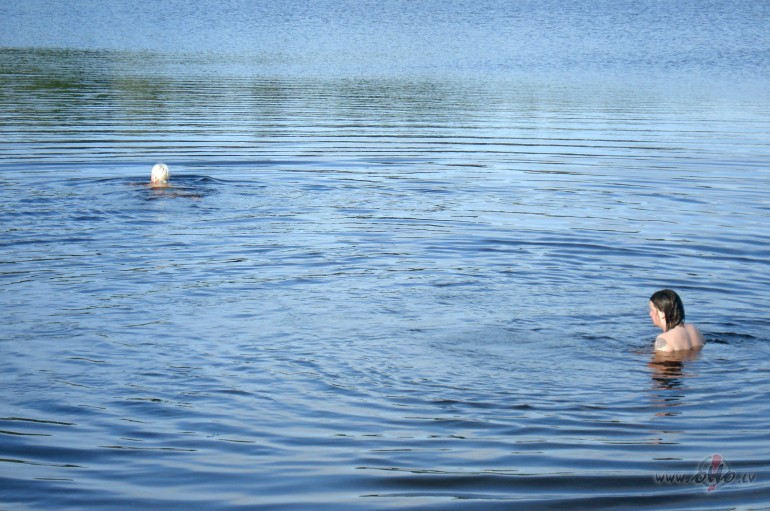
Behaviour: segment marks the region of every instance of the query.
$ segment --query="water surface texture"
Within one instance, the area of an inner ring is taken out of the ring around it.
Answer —
[[[770,4],[763,1],[514,1],[60,2],[0,2],[0,509],[268,509],[293,510],[770,509],[770,229]],[[663,286],[677,289],[708,342],[699,354],[661,357],[651,351],[656,332],[647,315],[647,297]],[[150,167],[161,160],[171,167],[171,188],[148,188]]]

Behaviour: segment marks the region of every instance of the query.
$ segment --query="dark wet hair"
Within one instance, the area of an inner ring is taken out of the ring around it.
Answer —
[[[683,323],[685,319],[685,313],[683,303],[681,299],[676,292],[668,289],[664,289],[656,292],[650,297],[650,300],[656,308],[665,314],[666,324],[666,331],[670,330],[675,327]]]

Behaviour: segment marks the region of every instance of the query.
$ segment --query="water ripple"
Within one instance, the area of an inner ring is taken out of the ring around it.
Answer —
[[[1,48],[0,53],[0,248],[0,289],[4,304],[0,334],[0,501],[30,509],[123,509],[130,505],[151,509],[669,509],[767,507],[769,462],[758,447],[768,443],[768,251],[767,87],[750,72],[763,40],[766,9],[751,1],[707,17],[703,5],[677,5],[704,23],[692,36],[696,42],[719,22],[746,28],[756,36],[753,46],[736,31],[721,30],[725,54],[748,57],[727,82],[718,80],[725,56],[706,82],[680,72],[698,67],[712,44],[676,45],[642,78],[608,71],[642,56],[624,44],[600,60],[574,30],[589,20],[579,8],[561,29],[533,3],[505,14],[506,26],[485,36],[498,42],[516,26],[540,43],[494,58],[482,68],[473,53],[432,16],[403,18],[423,4],[392,13],[406,24],[427,21],[443,44],[422,45],[414,56],[374,69],[399,40],[390,19],[369,28],[393,34],[365,69],[346,74],[332,64],[351,52],[328,40],[335,15],[305,16],[289,2],[274,6],[287,17],[266,31],[322,20],[330,55],[278,55],[287,38],[260,39],[268,48],[228,56],[204,52]],[[647,296],[661,286],[681,290],[688,315],[707,335],[705,350],[690,357],[653,355],[650,348],[656,333],[646,316]],[[717,453],[742,481],[720,483],[716,492],[693,480]],[[586,72],[580,72],[532,27],[546,27],[574,42]],[[414,57],[444,46],[458,51],[436,73],[427,72]],[[171,188],[148,188],[149,167],[159,160],[171,164]],[[460,21],[477,35],[499,15],[502,3]],[[225,3],[200,31],[215,30],[236,6]],[[526,72],[514,72],[528,47],[542,49]],[[682,28],[683,17],[668,12],[653,24]],[[633,10],[630,27],[662,7]],[[191,32],[166,30],[165,45],[185,45],[174,34]],[[646,48],[664,45],[656,31]],[[684,67],[668,75],[664,68],[674,61]],[[187,3],[177,14],[203,7]],[[298,60],[310,67],[294,74]],[[376,11],[389,5],[363,2]]]

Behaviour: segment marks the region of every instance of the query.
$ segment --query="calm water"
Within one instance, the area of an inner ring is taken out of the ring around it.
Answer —
[[[0,446],[0,509],[545,509],[770,509],[770,195],[770,4],[762,1],[666,2],[456,2],[168,2],[139,4],[35,1],[0,4]],[[657,332],[647,316],[647,297],[662,286],[678,289],[709,343],[693,357],[656,358],[650,348]],[[655,478],[705,476],[717,453],[734,480],[666,482]],[[145,186],[153,163],[169,163],[173,187],[156,191]]]

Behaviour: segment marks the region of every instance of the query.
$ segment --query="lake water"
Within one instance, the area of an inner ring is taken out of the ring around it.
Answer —
[[[770,4],[763,1],[520,1],[104,2],[29,0],[0,6],[0,510],[42,509],[508,510],[518,509],[770,509],[770,76]],[[662,287],[676,288],[708,342],[692,356],[656,357],[651,350],[657,332],[647,316],[647,297]],[[172,188],[149,189],[149,170],[158,160],[170,165]]]

